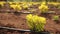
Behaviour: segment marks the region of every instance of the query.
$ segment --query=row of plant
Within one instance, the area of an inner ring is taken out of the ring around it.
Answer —
[[[32,14],[30,14],[26,16],[27,21],[26,19],[26,21],[32,33],[35,34],[50,34],[52,32],[49,33],[49,31],[45,31],[45,29],[44,28],[47,22],[47,21],[46,17],[44,17]],[[60,23],[58,22],[59,20],[59,15],[55,15],[51,18],[57,23]]]
[[[28,16],[27,14],[26,20],[27,18],[27,23],[30,28],[30,30],[31,30],[33,34],[51,34],[49,32],[45,31],[45,29],[44,28],[47,22],[46,17],[39,16],[36,14],[37,15],[30,14]],[[48,14],[46,15],[51,14],[55,14],[55,12],[53,11],[49,11],[49,9],[45,2],[44,2],[38,7],[42,15],[43,14],[45,15]],[[60,15],[54,15],[53,17],[52,15],[52,20],[53,20],[58,23],[60,22],[58,22],[60,17],[58,16]]]
[[[30,9],[30,7],[32,7],[32,6],[37,6],[38,9],[40,9],[40,10],[43,9],[42,7],[45,7],[45,9],[47,9],[49,8],[47,4],[50,4],[56,7],[58,7],[60,9],[60,5],[59,5],[60,3],[57,2],[55,3],[55,2],[45,2],[44,0],[43,2],[0,2],[0,7],[3,7],[4,6],[4,4],[7,4],[8,3],[9,5],[8,6],[10,6],[10,8],[16,9],[15,10]],[[46,3],[48,3],[46,4]],[[34,10],[34,9],[33,10]]]
[[[28,25],[29,26],[31,31],[32,31],[32,34],[50,34],[50,32],[49,31],[45,31],[45,29],[44,28],[47,22],[47,18],[45,17],[39,16],[36,14],[30,14],[26,16],[27,21],[26,21]],[[58,15],[54,15],[53,17],[52,15],[52,21],[53,19],[56,23],[60,23],[59,20],[60,16]],[[45,13],[47,12],[43,13],[45,12],[41,13],[45,15],[48,14],[46,15],[51,14],[55,14],[53,12],[49,13]]]
[[[27,21],[26,21],[28,25],[30,27],[30,30],[32,31],[32,34],[51,34],[49,32],[44,31],[44,27],[47,22],[46,22],[46,18],[44,17],[39,16],[37,14],[36,15],[30,14],[26,16]],[[16,4],[15,3],[10,3],[10,6],[11,8],[16,9],[17,8],[18,10],[22,10],[22,6],[23,8],[28,8],[29,6],[37,5],[38,3],[33,3],[32,1],[31,4],[30,3],[26,3],[26,2],[25,3],[21,2],[21,3],[16,3]],[[38,9],[39,9],[39,12],[41,12],[42,14],[46,14],[47,13],[51,14],[51,13],[54,13],[54,11],[49,11],[49,7],[47,5],[46,2],[42,2],[41,4],[39,3]],[[58,21],[59,20],[59,15],[55,15],[55,16],[53,16],[53,19],[54,21]],[[32,11],[32,12],[35,11],[35,9],[29,10]],[[0,3],[2,6],[5,6],[2,3]],[[3,2],[4,3],[4,2]],[[21,3],[22,3],[22,4]],[[55,6],[55,5],[54,6]]]
[[[34,2],[36,3],[32,2],[27,2],[29,3],[25,2],[7,2],[11,8],[21,10],[23,8],[28,8],[33,5],[39,4],[39,2]],[[5,2],[0,2],[0,4],[3,8],[4,4],[6,4],[6,2]]]
[[[17,8],[18,10],[22,10],[22,6],[23,8],[29,8],[29,4],[31,6],[39,4],[38,8],[40,13],[40,12],[44,14],[44,13],[56,13],[54,11],[49,11],[50,8],[47,5],[45,1],[44,2],[41,2],[41,4],[39,2],[36,2],[34,3],[34,2],[29,2],[27,3],[27,2],[21,2],[19,3],[19,2],[8,2],[10,5],[11,8],[16,9]],[[57,3],[54,3],[54,2],[50,2],[48,4],[53,4],[54,6],[60,4],[58,2]],[[29,9],[29,11],[34,12],[36,9],[33,8],[33,9]],[[7,2],[1,2],[0,5],[4,6],[3,4]],[[54,17],[55,18],[55,17]],[[55,19],[56,20],[56,19]]]
[[[47,22],[47,18],[45,17],[39,16],[36,14],[37,15],[31,14],[27,15],[26,18],[27,20],[26,21],[30,29],[32,34],[51,34],[51,32],[50,31],[46,31],[45,28],[44,28]],[[60,16],[59,15],[55,15],[52,17],[52,21],[53,19],[58,25],[60,23],[59,20]],[[53,13],[48,13],[51,14]],[[53,34],[53,33],[52,32],[52,34]]]

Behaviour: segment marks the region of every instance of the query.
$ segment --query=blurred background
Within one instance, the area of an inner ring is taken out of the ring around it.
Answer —
[[[28,2],[32,2],[30,1],[36,2],[45,1],[49,2],[47,1],[52,2],[52,1],[56,2],[60,2],[60,0],[0,0],[1,1],[8,1],[6,2],[10,1],[15,2],[22,1],[26,2],[24,1]]]

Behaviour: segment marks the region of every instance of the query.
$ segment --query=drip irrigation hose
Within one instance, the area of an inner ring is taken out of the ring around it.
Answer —
[[[18,31],[22,34],[24,34],[24,32],[30,32],[31,30],[20,29],[14,28],[4,27],[0,26],[0,29],[4,29],[14,31]]]
[[[0,13],[13,13],[17,12],[15,13],[27,14],[32,14],[32,12],[27,12],[29,11],[25,12],[27,11],[23,12],[19,11],[18,13],[18,11],[10,10],[0,10]]]

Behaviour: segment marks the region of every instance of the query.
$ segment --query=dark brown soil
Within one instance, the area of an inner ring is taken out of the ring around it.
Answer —
[[[29,28],[26,22],[26,15],[28,15],[28,14],[20,14],[20,15],[19,14],[16,15],[16,14],[13,13],[0,13],[0,26],[5,26],[5,27],[19,28],[19,29],[29,29]],[[49,18],[49,17],[52,17],[51,15],[53,15],[52,13],[50,16],[49,15],[46,15],[47,16],[41,15],[41,16],[43,16],[47,18],[47,22],[45,26],[45,30],[53,33],[53,34],[60,34],[60,22],[57,24],[56,22]],[[0,29],[0,34],[21,34],[21,32],[18,32],[18,31],[9,31],[10,30]],[[60,15],[60,10],[59,11],[57,9],[52,9],[50,8],[49,10],[54,10],[56,12],[57,15]],[[26,32],[24,34],[29,34],[28,32]],[[27,10],[24,10],[22,11],[23,12]],[[39,12],[36,12],[39,13]],[[2,10],[2,9],[1,9]],[[40,15],[39,16],[40,16]]]
[[[25,18],[27,14],[22,14],[18,16],[13,14],[14,13],[0,13],[0,24],[1,22],[0,26],[10,27],[23,29],[29,29],[27,23],[26,22],[26,18]],[[53,33],[60,32],[60,24],[56,24],[56,22],[55,22],[51,19],[47,19],[47,22],[45,28],[46,31],[53,32]],[[3,31],[5,32],[4,29]],[[9,33],[9,32],[8,31],[8,33]]]
[[[28,29],[26,22],[25,15],[26,17],[26,14],[22,14],[18,16],[15,15],[11,13],[0,13],[0,23],[4,24],[5,27],[7,25],[8,27],[9,24],[17,28],[26,29]]]
[[[0,13],[0,26],[2,26],[14,28],[25,29],[29,29],[27,24],[26,21],[25,16],[28,14],[22,14],[18,16],[16,15],[13,14],[15,13]],[[13,32],[12,33],[8,30],[2,29],[0,30],[0,34],[21,34],[17,31],[16,32],[12,30]],[[26,31],[25,33],[27,34]]]

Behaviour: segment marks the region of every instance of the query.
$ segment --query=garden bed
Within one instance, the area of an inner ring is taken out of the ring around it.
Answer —
[[[29,28],[26,22],[26,17],[28,14],[30,14],[28,11],[30,10],[25,10],[24,8],[23,10],[20,11],[12,10],[10,11],[9,10],[4,12],[3,10],[5,10],[5,9],[0,9],[0,26],[2,26],[2,27],[17,28],[17,29],[24,29],[24,30],[29,30]],[[43,15],[39,12],[39,9],[37,7],[33,9],[37,9],[35,12],[35,13],[31,13],[31,14],[38,14],[39,16],[42,16],[47,18],[47,23],[46,23],[45,27],[44,27],[45,31],[49,31],[50,33],[53,33],[53,34],[60,34],[60,22],[58,24],[52,19],[52,16],[54,16],[54,15],[60,15],[60,10],[58,11],[58,9],[55,8],[55,9],[53,8],[48,9],[51,10],[52,9],[56,14],[48,14],[46,15],[45,14]],[[6,29],[4,28],[2,29],[2,28],[0,29],[0,34],[21,34],[21,31],[15,31],[15,30]],[[30,34],[31,32],[24,32],[24,34]],[[25,12],[25,11],[27,11]],[[36,12],[36,11],[38,11]],[[20,12],[22,12],[20,13]],[[26,13],[26,12],[28,12]],[[33,7],[32,7],[33,8]],[[16,11],[16,12],[15,12]],[[17,13],[16,12],[17,12]],[[51,17],[51,18],[50,18]],[[59,21],[60,21],[60,20]]]
[[[25,29],[29,29],[27,25],[26,20],[25,18],[27,14],[22,14],[19,16],[14,15],[13,13],[0,13],[0,26],[8,27],[15,28]],[[47,23],[45,27],[45,30],[51,32],[55,33],[58,32],[59,34],[60,30],[60,24],[56,24],[52,19],[47,19]],[[47,17],[48,17],[48,16],[47,15]]]

